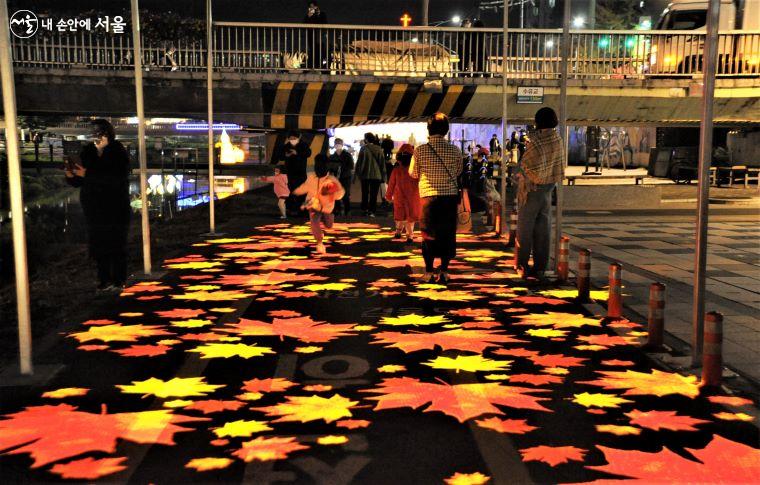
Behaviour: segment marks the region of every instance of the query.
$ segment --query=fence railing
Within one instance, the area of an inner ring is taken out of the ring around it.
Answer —
[[[251,73],[316,72],[326,74],[391,76],[450,77],[501,77],[505,61],[508,77],[520,78],[555,79],[560,76],[561,30],[514,29],[509,31],[506,56],[503,47],[503,32],[498,29],[361,27],[343,25],[317,26],[294,24],[275,24],[216,22],[214,26],[213,62],[215,70]],[[608,78],[691,77],[701,74],[705,33],[701,31],[597,31],[575,30],[570,33],[569,78]],[[13,55],[15,65],[29,67],[81,67],[112,70],[132,68],[132,44],[130,35],[69,34],[56,32],[48,36],[13,40]],[[163,40],[159,42],[144,39],[142,56],[143,64],[147,70],[173,70],[189,71],[206,69],[206,40]],[[718,76],[760,76],[760,31],[733,31],[719,34]]]

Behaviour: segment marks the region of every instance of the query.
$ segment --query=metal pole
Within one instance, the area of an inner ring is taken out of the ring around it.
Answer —
[[[147,161],[145,133],[145,122],[143,88],[142,61],[141,55],[142,51],[138,0],[131,0],[132,29],[134,53],[134,65],[136,96],[136,107],[138,122],[138,149],[141,207],[141,220],[143,255],[144,271],[145,275],[150,275],[152,271],[151,257],[150,234],[147,193]]]
[[[429,0],[422,0],[422,4],[423,4],[422,8],[423,18],[422,26],[428,26],[429,22]]]
[[[709,171],[711,163],[713,127],[713,108],[719,21],[720,0],[710,0],[708,4],[706,35],[704,46],[704,71],[700,139],[698,193],[698,209],[695,240],[696,244],[695,253],[695,264],[693,294],[693,312],[692,319],[693,323],[692,342],[692,366],[699,366],[702,358],[704,329],[705,295],[705,280],[708,234],[709,190]]]
[[[209,211],[209,234],[215,234],[215,205],[214,160],[213,110],[213,40],[212,17],[212,0],[206,0],[207,45],[207,86],[208,124],[208,153],[209,157],[208,166]]]
[[[24,209],[19,152],[15,88],[12,62],[8,12],[6,0],[1,0],[0,5],[0,69],[5,120],[5,141],[8,164],[9,193],[12,218],[12,229],[16,290],[19,348],[19,370],[22,375],[33,375],[31,346],[32,342],[28,272],[26,249],[26,239],[24,221]]]
[[[502,226],[498,234],[504,235],[506,231],[502,230],[507,219],[506,180],[507,165],[506,146],[508,139],[508,126],[507,122],[508,118],[507,75],[508,49],[508,10],[509,0],[504,0],[503,9],[502,75],[502,154],[500,168],[500,175],[501,185],[500,189],[501,207],[500,222]]]
[[[563,196],[564,170],[568,162],[567,158],[568,154],[567,99],[568,61],[570,49],[570,38],[569,31],[571,11],[571,0],[565,0],[564,5],[563,30],[561,44],[561,75],[560,98],[560,134],[563,141],[564,155],[562,175],[556,187],[556,208],[555,223],[554,254],[555,268],[558,264],[560,259],[560,241],[562,236]]]

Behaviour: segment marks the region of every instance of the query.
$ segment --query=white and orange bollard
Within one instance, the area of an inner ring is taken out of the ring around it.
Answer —
[[[494,225],[494,230],[497,236],[501,236],[502,232],[501,207],[501,202],[494,201],[492,205],[492,221]]]
[[[660,283],[652,283],[650,286],[649,298],[648,321],[648,336],[645,348],[652,350],[657,350],[662,349],[663,345],[665,299],[665,292],[666,288],[664,284]]]
[[[516,247],[517,231],[518,218],[518,214],[517,210],[513,210],[510,212],[509,229],[509,236],[508,247]]]
[[[709,312],[705,315],[704,324],[703,365],[701,386],[715,388],[720,386],[722,377],[722,365],[723,315],[718,312]]]
[[[607,307],[607,319],[622,319],[622,265],[618,263],[612,263],[609,267],[609,289]]]
[[[569,272],[569,252],[570,240],[568,236],[561,236],[559,243],[559,259],[557,263],[557,281],[561,283],[567,281]]]
[[[587,249],[580,249],[578,257],[578,268],[576,281],[578,293],[577,297],[578,301],[584,302],[590,300],[590,280],[591,258],[591,251]]]

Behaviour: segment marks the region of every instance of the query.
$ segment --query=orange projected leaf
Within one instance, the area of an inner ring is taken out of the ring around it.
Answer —
[[[317,296],[318,294],[314,292],[294,291],[287,291],[283,292],[277,293],[278,296],[285,298],[305,298]],[[260,297],[259,300],[263,300]]]
[[[173,289],[169,286],[163,285],[153,282],[142,282],[134,285],[130,287],[124,289],[123,292],[128,293],[153,292]]]
[[[520,450],[524,461],[541,461],[553,467],[571,461],[583,461],[584,456],[588,451],[572,446],[562,446],[554,447],[544,445]]]
[[[502,324],[498,322],[494,321],[474,321],[462,323],[461,327],[467,329],[489,329],[502,326]]]
[[[81,324],[87,326],[94,325],[104,325],[113,324],[118,323],[112,320],[104,319],[95,319],[91,320],[87,320]]]
[[[53,391],[49,391],[42,394],[42,398],[61,399],[68,397],[79,396],[83,396],[89,392],[89,388],[63,388]]]
[[[579,336],[578,340],[586,342],[591,345],[615,346],[620,345],[628,345],[636,342],[635,337],[617,336],[618,335],[613,336],[604,334],[599,335]]]
[[[444,480],[445,485],[482,485],[487,483],[491,478],[479,472],[468,474],[461,473],[457,472],[452,476]]]
[[[349,429],[356,429],[365,428],[369,426],[372,422],[365,420],[359,420],[345,419],[347,420],[342,420],[335,422],[336,426]]]
[[[306,343],[325,343],[344,336],[355,335],[351,330],[355,324],[331,324],[312,320],[310,316],[289,318],[275,318],[271,324],[255,320],[241,319],[238,323],[227,325],[229,332],[244,336],[279,336],[281,340],[285,337],[291,337]]]
[[[208,419],[177,415],[173,415],[170,410],[163,410],[113,414],[96,414],[80,411],[76,407],[65,404],[29,407],[20,412],[7,415],[7,419],[0,421],[0,451],[7,450],[6,454],[31,454],[34,468],[89,452],[98,451],[109,453],[115,452],[118,438],[140,443],[174,445],[173,437],[175,433],[191,430],[175,425],[184,422],[204,421]]]
[[[286,402],[271,406],[252,409],[265,412],[267,416],[280,416],[272,422],[283,422],[294,421],[303,423],[318,420],[323,420],[328,423],[344,418],[352,417],[350,409],[359,403],[335,393],[332,397],[327,398],[316,395],[308,396],[286,396]]]
[[[273,310],[268,312],[268,315],[274,317],[280,317],[284,318],[299,317],[303,315],[301,313],[290,310]]]
[[[227,338],[228,336],[224,334],[219,334],[211,332],[205,332],[207,333],[189,334],[185,334],[180,336],[179,338],[184,341],[215,341],[219,340],[223,338]]]
[[[625,367],[634,365],[634,362],[625,360],[610,359],[612,360],[605,360],[601,362],[602,365],[609,366],[618,366]]]
[[[222,275],[219,279],[214,281],[215,284],[246,286],[255,287],[273,285],[286,282],[315,281],[327,280],[326,276],[319,276],[312,274],[301,274],[272,271],[268,273],[241,275]]]
[[[475,421],[478,426],[485,428],[494,430],[501,433],[523,434],[538,428],[527,424],[526,420],[522,419],[510,419],[502,420],[496,417],[493,417]]]
[[[222,400],[204,400],[200,401],[196,401],[183,408],[186,410],[193,410],[200,411],[204,414],[208,414],[230,410],[234,411],[237,410],[246,404],[242,402],[233,400],[226,401]]]
[[[592,381],[578,382],[584,384],[598,386],[608,390],[617,390],[626,389],[625,395],[653,395],[661,397],[672,394],[679,394],[693,399],[699,395],[698,377],[694,376],[683,376],[679,374],[660,371],[654,368],[651,373],[638,372],[630,370],[622,371],[596,371],[604,377]]]
[[[491,316],[491,310],[487,308],[466,308],[464,309],[450,310],[449,314],[457,316],[468,317],[476,317]]]
[[[707,399],[712,403],[728,405],[729,406],[742,406],[754,404],[752,400],[739,397],[735,396],[709,396]]]
[[[89,327],[87,331],[68,334],[69,336],[75,338],[81,343],[98,340],[104,342],[121,341],[132,342],[143,337],[162,336],[175,335],[166,331],[160,326],[148,326],[140,324],[132,325],[113,324],[111,325],[97,326]]]
[[[521,387],[507,386],[495,383],[460,384],[456,385],[425,383],[409,377],[384,379],[378,388],[362,391],[383,394],[380,396],[367,398],[378,402],[374,410],[392,409],[406,407],[416,409],[430,403],[424,412],[440,411],[462,422],[484,414],[504,414],[495,404],[516,408],[549,411],[539,403],[548,399],[534,396],[527,393],[542,391]]]
[[[601,320],[587,317],[581,314],[575,314],[556,312],[548,312],[546,313],[533,313],[519,317],[520,319],[519,325],[550,326],[556,329],[580,327],[585,326],[601,326]]]
[[[544,367],[561,367],[582,366],[587,359],[584,358],[572,357],[559,354],[547,354],[543,355],[538,355],[527,357],[537,365]]]
[[[586,466],[588,468],[628,478],[633,478],[652,483],[756,483],[760,472],[760,450],[730,440],[714,434],[712,441],[703,449],[686,449],[696,460],[688,459],[665,448],[658,452],[653,453],[630,450],[622,450],[599,446],[608,464],[597,466]]]
[[[492,352],[496,355],[508,356],[521,357],[529,357],[534,356],[539,354],[539,352],[522,348],[516,348],[514,349],[498,349]]]
[[[664,429],[675,431],[698,431],[693,425],[708,423],[709,421],[676,414],[676,411],[657,411],[655,410],[643,412],[643,411],[634,410],[624,414],[631,418],[630,424],[639,426],[657,431]]]
[[[558,376],[545,374],[518,374],[509,376],[509,383],[527,383],[533,385],[540,386],[546,384],[556,384],[562,382],[562,378]]]
[[[639,428],[628,426],[613,425],[595,425],[597,431],[600,432],[613,434],[617,436],[636,435],[640,435],[642,430]]]
[[[409,296],[428,299],[438,301],[469,301],[483,298],[483,296],[473,294],[467,291],[457,290],[440,290],[430,289],[428,290],[421,290],[407,293]]]
[[[160,311],[154,312],[159,316],[164,318],[179,319],[189,319],[197,317],[205,313],[205,310],[195,309],[186,309],[180,308],[167,311]]]
[[[211,291],[201,290],[199,291],[190,291],[192,292],[176,295],[171,295],[172,299],[177,299],[201,301],[228,301],[247,298],[252,295],[239,291]]]
[[[146,356],[150,357],[165,354],[167,350],[171,349],[171,347],[166,345],[133,345],[124,349],[115,350],[113,351],[123,356],[132,357],[141,357]]]
[[[300,443],[293,437],[275,437],[271,438],[261,437],[256,438],[256,439],[242,443],[242,448],[233,452],[232,454],[246,462],[259,461],[269,461],[286,459],[291,452],[308,449],[309,447]]]
[[[425,349],[433,349],[438,346],[445,350],[460,350],[481,353],[487,348],[507,343],[524,343],[524,341],[490,330],[467,330],[459,328],[440,332],[427,333],[380,332],[374,335],[377,340],[373,343],[385,344],[389,347],[399,348],[407,353]]]
[[[85,351],[93,351],[109,349],[110,347],[107,345],[81,345],[77,347],[77,349]]]
[[[126,457],[122,457],[95,459],[89,457],[61,464],[57,464],[52,467],[50,471],[55,474],[67,479],[89,480],[93,480],[103,476],[115,473],[128,468],[122,464],[126,459]]]
[[[545,297],[543,296],[519,296],[512,299],[515,301],[526,304],[546,304],[555,306],[558,305],[568,304],[569,302],[565,300]]]
[[[275,260],[265,261],[260,264],[261,269],[281,269],[285,270],[289,269],[294,270],[323,270],[337,264],[345,264],[345,263],[334,261],[330,261],[323,259],[315,260],[317,259],[288,260],[276,259]],[[260,269],[255,267],[252,269]]]
[[[227,468],[234,461],[228,458],[206,457],[208,458],[197,458],[190,461],[184,466],[187,468],[192,468],[199,472],[204,471]]]
[[[283,392],[296,384],[284,378],[268,378],[266,379],[252,379],[244,382],[241,389],[248,392],[260,392],[264,393],[271,392]]]

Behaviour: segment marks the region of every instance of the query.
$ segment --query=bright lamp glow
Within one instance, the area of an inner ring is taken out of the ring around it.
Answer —
[[[585,23],[585,18],[582,16],[576,16],[572,21],[572,23],[573,27],[578,28],[582,28]]]
[[[208,131],[208,123],[178,123],[174,126],[177,131]],[[241,129],[240,125],[229,123],[213,123],[213,131],[221,131],[225,130],[236,131]]]
[[[545,44],[546,47],[548,48],[552,48],[554,45],[554,41],[552,40],[547,40]]]
[[[461,17],[457,15],[456,15],[451,19],[452,23],[460,23],[461,21]]]

